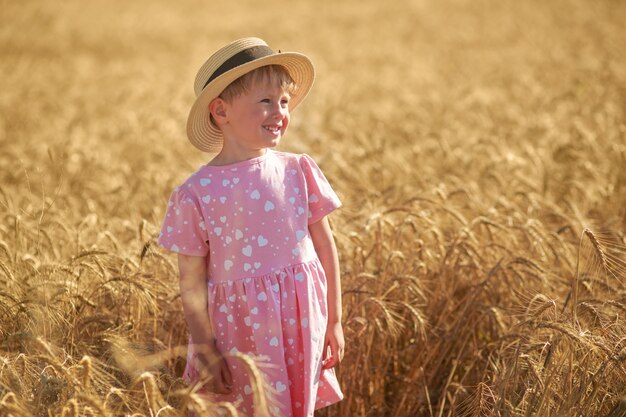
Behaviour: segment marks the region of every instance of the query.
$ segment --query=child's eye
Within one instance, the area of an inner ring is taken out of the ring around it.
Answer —
[[[266,103],[270,103],[270,99],[268,98],[264,98],[266,99],[263,99],[259,102]]]

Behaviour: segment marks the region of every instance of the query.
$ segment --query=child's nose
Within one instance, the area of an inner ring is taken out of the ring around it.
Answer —
[[[288,113],[288,107],[279,103],[278,104],[273,106],[272,111],[272,116],[276,118],[284,118]]]

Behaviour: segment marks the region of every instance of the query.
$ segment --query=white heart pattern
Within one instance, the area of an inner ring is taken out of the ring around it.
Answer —
[[[265,292],[261,292],[257,295],[257,299],[260,301],[267,301],[267,296]]]
[[[270,345],[273,346],[278,346],[278,340],[276,336],[274,336],[270,341]]]
[[[225,260],[224,263],[224,268],[227,272],[228,271],[233,267],[233,263],[232,260]]]
[[[242,252],[245,256],[250,257],[252,254],[252,246],[250,245],[248,245],[243,248],[242,247]]]
[[[210,184],[211,182],[211,180],[207,178],[201,178],[200,181],[200,185],[202,186],[206,186]]]
[[[270,212],[268,211],[274,210],[275,206],[272,201],[266,201],[264,208],[265,212]]]
[[[281,382],[279,380],[276,384],[276,391],[279,393],[284,392],[287,388],[287,386]]]
[[[260,198],[260,193],[259,191],[255,189],[250,193],[250,197],[255,200],[261,199]]]
[[[262,235],[259,235],[257,241],[259,247],[263,247],[267,245],[268,244],[268,240]]]
[[[206,204],[209,204],[211,200],[211,196],[210,195],[206,195],[202,197],[202,201]]]

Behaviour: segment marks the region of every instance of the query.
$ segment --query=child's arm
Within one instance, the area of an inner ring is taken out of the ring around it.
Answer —
[[[212,377],[213,386],[211,390],[217,393],[229,393],[232,385],[232,378],[225,359],[216,347],[208,313],[208,295],[206,277],[206,257],[179,255],[178,260],[180,279],[180,291],[184,314],[194,343],[198,346],[198,358],[208,371]]]
[[[325,339],[323,365],[323,369],[330,369],[343,360],[345,342],[341,323],[342,315],[342,307],[340,277],[339,264],[336,246],[333,237],[327,217],[323,217],[321,220],[313,224],[309,225],[309,230],[316,252],[324,270],[327,280],[327,289],[328,323]],[[328,356],[328,347],[330,347],[330,356]]]

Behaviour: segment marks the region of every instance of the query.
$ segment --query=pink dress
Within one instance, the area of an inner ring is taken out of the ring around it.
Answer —
[[[228,356],[228,352],[239,352],[250,355],[256,360],[270,389],[270,409],[275,416],[313,416],[314,410],[335,403],[343,398],[334,370],[322,370],[322,353],[327,322],[326,278],[309,234],[308,227],[339,207],[341,203],[315,162],[307,155],[297,155],[269,150],[263,156],[225,166],[203,166],[172,193],[158,243],[169,250],[187,255],[207,257],[209,313],[218,348],[225,354],[234,380],[232,396],[217,396],[217,400],[234,402],[243,416],[254,416],[252,389],[247,369],[240,360]],[[198,378],[193,347],[190,342],[185,378],[191,382]]]

